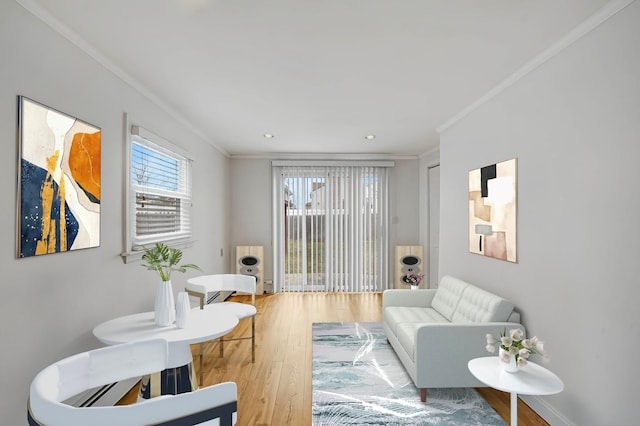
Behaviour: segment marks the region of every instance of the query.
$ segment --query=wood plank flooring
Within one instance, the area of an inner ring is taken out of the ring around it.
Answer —
[[[224,348],[224,357],[220,358],[217,343],[204,358],[204,377],[200,387],[226,381],[235,381],[238,386],[238,426],[284,425],[299,426],[311,425],[311,394],[312,322],[377,322],[382,320],[381,294],[351,293],[283,293],[258,296],[256,300],[258,311],[256,322],[256,362],[252,364],[250,341],[226,342]],[[509,394],[488,388],[479,388],[479,393],[509,423]],[[519,399],[518,406],[518,423],[523,426],[548,424]],[[250,335],[250,320],[243,320],[228,337]],[[137,393],[137,385],[119,403],[126,404],[135,401]],[[194,364],[197,369],[199,365],[197,358],[200,345],[193,345]],[[230,300],[247,301],[249,296],[233,296]]]

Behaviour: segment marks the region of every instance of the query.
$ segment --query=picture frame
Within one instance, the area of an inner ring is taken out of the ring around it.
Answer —
[[[493,164],[470,171],[468,196],[469,204],[468,222],[469,230],[469,252],[511,262],[517,262],[517,158]]]
[[[101,182],[101,128],[23,96],[18,96],[18,153],[16,257],[21,258],[95,247],[100,246]]]

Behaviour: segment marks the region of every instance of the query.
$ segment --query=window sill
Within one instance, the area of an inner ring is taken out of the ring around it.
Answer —
[[[143,248],[138,250],[132,250],[128,252],[124,252],[120,254],[122,259],[125,264],[140,261],[144,253]],[[191,247],[195,244],[195,240],[183,240],[181,241],[165,241],[164,243],[168,245],[169,247],[182,249]]]

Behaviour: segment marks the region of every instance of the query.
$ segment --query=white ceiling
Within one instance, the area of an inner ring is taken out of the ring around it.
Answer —
[[[438,147],[437,128],[496,86],[608,3],[602,0],[16,0],[102,62],[228,155],[261,155],[270,153],[419,155]],[[364,138],[370,133],[378,136],[370,142]],[[266,132],[276,135],[271,140],[263,137]]]

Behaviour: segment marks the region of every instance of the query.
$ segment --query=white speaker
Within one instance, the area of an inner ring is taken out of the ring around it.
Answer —
[[[263,246],[237,246],[236,251],[236,273],[246,275],[254,276],[256,279],[256,294],[264,294],[264,277],[263,279],[264,269],[264,251]]]
[[[396,289],[404,289],[409,288],[409,285],[403,281],[403,277],[407,274],[425,274],[425,265],[423,257],[423,246],[419,245],[412,245],[408,246],[395,246],[395,260],[394,283]],[[419,287],[423,289],[424,278]]]

